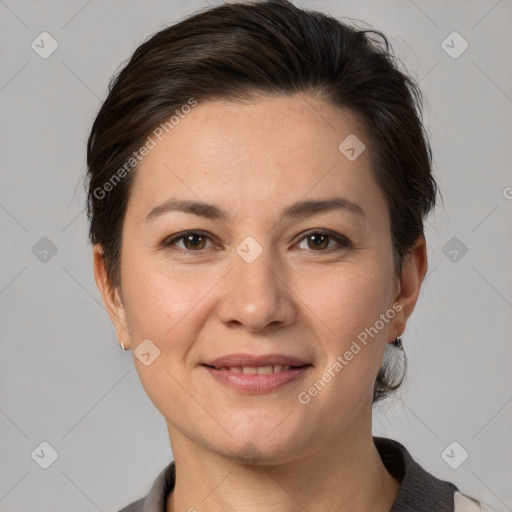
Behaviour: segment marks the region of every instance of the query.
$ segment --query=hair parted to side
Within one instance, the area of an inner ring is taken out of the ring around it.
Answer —
[[[423,232],[423,218],[435,205],[437,188],[432,172],[432,152],[422,121],[422,94],[414,80],[400,70],[385,35],[375,30],[357,28],[323,13],[301,9],[286,0],[269,0],[257,2],[229,3],[205,10],[158,32],[138,47],[126,65],[111,80],[108,94],[93,124],[87,145],[89,234],[92,244],[101,244],[109,278],[114,286],[120,286],[120,267],[122,227],[136,165],[130,168],[125,165],[141,147],[152,131],[191,101],[224,100],[247,100],[261,94],[288,95],[299,93],[314,95],[334,106],[349,109],[361,122],[368,140],[368,150],[373,173],[386,198],[391,220],[390,226],[396,272],[400,273],[402,260]],[[384,364],[375,380],[374,401],[380,400],[399,387],[403,377],[397,381],[392,365]]]

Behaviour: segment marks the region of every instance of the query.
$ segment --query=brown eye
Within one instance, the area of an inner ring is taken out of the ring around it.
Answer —
[[[306,247],[300,247],[313,252],[323,252],[327,253],[341,250],[352,247],[351,243],[345,236],[322,231],[313,231],[305,235],[299,243],[299,246],[306,239]]]
[[[329,244],[329,236],[325,234],[313,234],[307,236],[308,242],[308,247],[314,250],[321,249],[326,249]]]
[[[191,234],[182,237],[184,241],[184,247],[191,250],[202,249],[205,247],[206,238],[201,235],[197,234]]]
[[[163,246],[167,248],[171,248],[180,249],[184,252],[199,252],[205,249],[208,241],[211,241],[210,237],[204,234],[197,232],[188,232],[174,237],[163,242]]]

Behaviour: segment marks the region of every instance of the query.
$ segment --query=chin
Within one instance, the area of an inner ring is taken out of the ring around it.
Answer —
[[[287,463],[297,458],[304,442],[304,437],[298,432],[295,434],[283,432],[278,435],[270,430],[254,428],[246,431],[243,435],[235,435],[226,439],[227,443],[221,446],[216,443],[209,443],[213,451],[216,451],[218,454],[237,462],[249,465],[275,465]]]

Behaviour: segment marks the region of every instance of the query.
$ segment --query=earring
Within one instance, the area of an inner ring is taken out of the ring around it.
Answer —
[[[122,341],[121,342],[120,340],[119,345],[122,350],[130,350],[126,348],[125,349],[124,345]]]
[[[399,336],[396,330],[395,328],[396,339],[393,341],[393,345],[399,349],[403,351],[403,347],[402,343],[401,336]]]

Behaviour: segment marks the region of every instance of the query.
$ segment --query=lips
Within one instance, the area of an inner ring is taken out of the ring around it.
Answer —
[[[279,354],[260,355],[233,354],[216,359],[210,360],[202,365],[213,378],[227,386],[240,392],[258,394],[273,391],[300,378],[309,370],[312,365],[296,357]]]
[[[264,366],[258,366],[254,367],[248,366],[237,366],[215,367],[211,367],[220,370],[226,370],[231,371],[235,373],[252,374],[257,374],[262,375],[276,373],[283,371],[288,371],[293,366],[289,365],[266,365]]]
[[[273,367],[280,366],[299,367],[310,364],[306,361],[300,359],[296,357],[280,354],[255,355],[243,354],[232,354],[203,362],[204,365],[219,369],[222,368],[258,368],[271,366]]]

